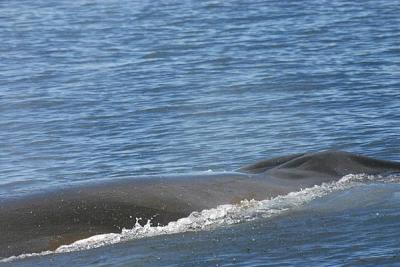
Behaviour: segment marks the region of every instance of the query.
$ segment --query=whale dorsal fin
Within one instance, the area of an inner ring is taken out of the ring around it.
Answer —
[[[400,172],[400,163],[397,162],[375,159],[342,151],[329,150],[321,152],[311,153],[297,154],[260,161],[250,165],[245,166],[237,170],[238,172],[251,173],[251,174],[268,173],[282,178],[287,176],[286,174],[290,172],[294,174],[302,173],[301,177],[306,176],[305,172],[310,172],[309,175],[317,173],[329,176],[343,176],[349,174],[356,174],[360,173],[371,174]]]
[[[247,165],[236,170],[236,171],[240,172],[257,174],[258,173],[262,173],[268,170],[283,164],[301,156],[305,155],[305,153],[297,153],[299,154],[294,154],[286,156],[278,157],[270,159],[264,160],[259,161],[253,164]]]

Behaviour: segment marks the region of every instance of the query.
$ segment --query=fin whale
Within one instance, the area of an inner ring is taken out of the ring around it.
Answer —
[[[244,199],[262,200],[327,182],[335,181],[348,174],[386,174],[400,172],[400,163],[391,161],[379,160],[340,151],[326,151],[322,152],[298,154],[264,160],[241,168],[233,172],[227,173],[197,174],[164,177],[152,176],[117,180],[33,194],[18,198],[0,200],[0,258],[55,249],[60,246],[94,235],[103,233],[120,232],[122,228],[132,228],[136,222],[136,218],[141,218],[144,223],[149,219],[156,225],[164,225],[171,221],[187,216],[192,212],[215,207],[222,204],[236,203]]]

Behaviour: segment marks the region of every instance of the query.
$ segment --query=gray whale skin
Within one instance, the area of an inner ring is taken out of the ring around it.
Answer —
[[[326,182],[335,181],[348,174],[364,173],[369,174],[384,174],[400,172],[400,163],[375,159],[338,151],[323,151],[325,152],[298,154],[264,160],[229,173],[198,174],[161,177],[154,176],[115,180],[107,182],[79,186],[28,195],[19,198],[0,200],[0,258],[10,256],[56,249],[58,246],[101,233],[120,232],[122,228],[133,228],[137,218],[142,218],[143,223],[152,218],[152,223],[163,225],[188,215],[192,212],[216,207],[221,204],[236,203],[244,199],[262,200]]]

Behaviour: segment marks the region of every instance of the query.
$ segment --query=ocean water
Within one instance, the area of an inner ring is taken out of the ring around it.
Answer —
[[[300,152],[339,149],[383,159],[400,160],[400,1],[188,1],[20,1],[0,2],[0,198],[9,198],[54,187],[154,174],[167,174],[211,171],[229,171],[261,159]],[[121,234],[98,237],[48,255],[28,255],[0,264],[20,266],[60,265],[67,266],[278,266],[286,265],[307,266],[397,266],[400,262],[400,179],[392,178],[349,176],[335,183],[260,202],[248,201],[235,206],[225,206],[201,213],[163,229],[136,227]]]

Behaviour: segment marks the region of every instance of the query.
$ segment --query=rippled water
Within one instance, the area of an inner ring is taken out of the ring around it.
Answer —
[[[386,159],[399,160],[400,118],[400,1],[128,1],[38,1],[0,2],[0,155],[0,197],[5,198],[36,190],[79,182],[152,174],[187,173],[194,171],[231,170],[262,158],[300,152],[334,148]],[[372,199],[373,205],[362,204],[356,208],[333,211],[315,212],[311,209],[304,212],[217,230],[143,240],[82,252],[45,257],[43,264],[83,264],[194,265],[232,265],[299,264],[324,262],[328,265],[345,264],[393,264],[399,259],[397,198],[398,186],[392,183],[381,188],[357,195],[353,188],[348,191],[361,199]],[[28,265],[41,260],[38,256],[19,263]],[[385,192],[385,202],[370,197],[379,193]]]

